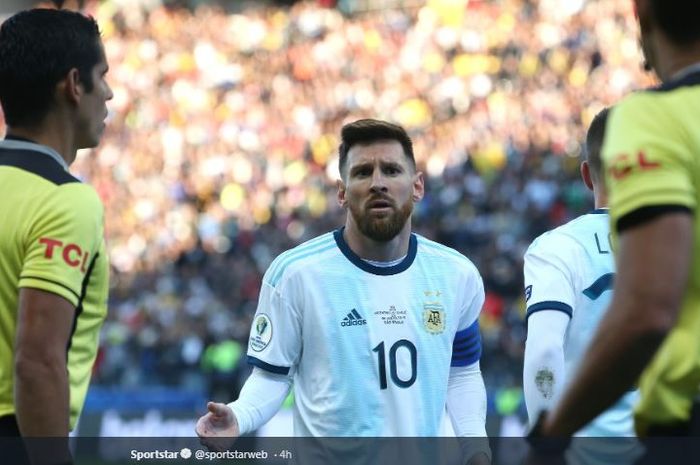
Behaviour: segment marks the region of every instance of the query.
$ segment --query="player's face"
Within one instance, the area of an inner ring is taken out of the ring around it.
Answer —
[[[352,220],[363,235],[376,241],[384,242],[389,241],[398,235],[406,225],[412,214],[414,202],[420,200],[423,194],[423,173],[416,172],[398,141],[383,141],[365,145],[354,145],[348,153],[343,181],[339,185],[339,201],[342,206],[348,208]]]
[[[113,97],[112,91],[106,80],[106,76],[108,69],[102,46],[100,44],[101,54],[101,59],[93,68],[91,72],[93,87],[91,91],[84,93],[80,103],[79,118],[78,122],[79,126],[77,133],[78,138],[77,143],[78,148],[94,147],[98,145],[105,128],[105,120],[108,113],[106,102]]]

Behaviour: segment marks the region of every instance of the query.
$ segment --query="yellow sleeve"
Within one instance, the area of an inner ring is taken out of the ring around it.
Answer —
[[[618,221],[627,215],[645,207],[668,205],[686,207],[694,211],[696,204],[696,197],[692,177],[694,158],[682,125],[675,120],[670,102],[662,100],[662,94],[651,91],[637,93],[630,96],[613,109],[608,122],[602,154],[605,171],[612,225],[617,229]]]
[[[94,258],[99,251],[103,233],[103,209],[100,199],[91,187],[81,183],[70,183],[58,187],[42,204],[39,210],[34,213],[27,240],[25,258],[18,286],[40,289],[60,295],[77,306],[83,294],[83,283]]]

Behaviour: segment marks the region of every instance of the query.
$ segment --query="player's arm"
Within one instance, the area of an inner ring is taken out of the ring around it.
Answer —
[[[450,371],[448,379],[446,408],[456,435],[460,440],[460,445],[464,456],[470,465],[482,465],[490,463],[491,453],[485,427],[487,404],[486,392],[479,362],[482,352],[481,337],[479,325],[479,316],[485,300],[483,282],[477,270],[473,268],[469,273],[465,303],[461,311],[459,327],[464,328],[456,332],[453,342]]]
[[[569,436],[609,407],[634,384],[676,322],[690,270],[693,231],[692,216],[687,213],[677,212],[665,214],[621,233],[617,254],[617,271],[614,292],[610,310],[603,319],[578,372],[558,406],[543,423],[542,433],[546,435]]]
[[[66,350],[75,315],[75,308],[72,303],[58,295],[38,289],[22,288],[19,294],[19,307],[15,348],[15,392],[14,390],[16,415],[21,435],[27,437],[51,437],[58,436],[67,437],[69,430],[69,392]]]
[[[460,443],[464,456],[468,458],[467,463],[473,465],[490,463],[491,453],[485,429],[485,425],[487,406],[487,399],[486,392],[478,361],[467,366],[451,366],[448,382],[447,401],[447,409],[452,425],[457,437],[461,438]]]
[[[550,410],[562,394],[565,377],[564,336],[570,320],[566,314],[559,311],[543,310],[529,316],[527,324],[527,338],[524,357],[523,384],[526,407],[530,424],[534,424],[540,412],[544,410]]]
[[[242,388],[238,399],[234,402],[228,404],[209,402],[207,406],[209,412],[199,419],[196,426],[196,431],[199,437],[237,437],[256,430],[267,422],[278,412],[289,392],[292,383],[290,376],[266,372],[256,366]]]
[[[526,286],[527,316],[527,337],[524,360],[523,381],[526,406],[530,423],[534,424],[539,413],[552,407],[562,393],[565,379],[564,346],[564,337],[573,311],[572,307],[574,300],[574,280],[570,267],[572,263],[577,263],[578,244],[567,241],[566,237],[549,233],[548,235],[538,238],[524,255],[524,281]]]
[[[292,383],[290,373],[298,361],[301,351],[301,321],[300,314],[285,295],[288,275],[284,275],[273,286],[270,276],[275,273],[281,259],[279,258],[271,264],[263,279],[256,315],[251,328],[248,355],[248,363],[255,365],[253,371],[241,390],[238,400],[228,405],[210,402],[208,406],[209,412],[199,419],[196,426],[196,433],[203,438],[235,437],[257,429],[265,423],[279,410],[289,391]],[[206,442],[208,446],[218,449],[229,445]]]

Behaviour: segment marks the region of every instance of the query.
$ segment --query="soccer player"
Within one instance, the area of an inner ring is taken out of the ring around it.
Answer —
[[[527,250],[524,259],[525,291],[527,302],[527,340],[525,352],[523,384],[528,415],[531,423],[536,421],[541,411],[551,409],[561,395],[568,380],[581,362],[581,358],[609,304],[614,278],[614,262],[609,237],[609,220],[606,193],[600,156],[609,109],[604,109],[592,121],[586,137],[586,159],[581,165],[581,175],[586,186],[593,191],[595,210],[538,237]],[[638,392],[628,392],[617,403],[578,432],[577,436],[596,437],[634,436],[632,411]],[[580,463],[590,463],[602,458],[604,463],[614,457],[616,464],[633,457],[634,442],[607,444],[606,454],[596,454],[596,447],[603,448],[603,443],[583,442],[573,452]]]
[[[479,366],[481,347],[478,318],[484,299],[483,281],[474,265],[460,253],[411,232],[411,218],[414,204],[424,196],[423,174],[416,171],[412,142],[402,127],[378,120],[360,120],[342,127],[337,201],[347,212],[345,226],[303,244],[276,257],[264,276],[259,303],[250,334],[248,360],[255,367],[238,400],[230,404],[208,403],[209,413],[200,418],[195,431],[202,437],[236,436],[255,430],[273,416],[294,384],[294,435],[323,437],[352,436],[438,436],[445,405],[457,435],[483,437],[481,448],[472,452],[472,463],[482,463],[490,453],[485,431],[486,397]]]
[[[696,402],[700,378],[700,226],[695,211],[700,197],[698,156],[700,152],[700,30],[697,20],[700,15],[700,3],[668,0],[635,0],[643,47],[646,60],[664,82],[660,87],[630,95],[615,107],[611,114],[603,150],[603,158],[608,186],[612,232],[616,235],[616,257],[617,271],[611,308],[602,321],[578,372],[556,408],[550,414],[542,416],[532,436],[569,436],[611,405],[634,384],[640,382],[640,401],[635,410],[635,428],[639,435],[700,435],[700,420]]]
[[[77,149],[97,146],[105,126],[106,103],[113,95],[105,79],[107,65],[98,27],[94,20],[74,12],[42,9],[19,12],[5,21],[0,28],[0,100],[7,124],[7,135],[0,143],[0,349],[0,436],[65,437],[75,425],[83,405],[98,344],[98,333],[105,315],[108,286],[108,266],[103,237],[103,207],[95,190],[69,174],[68,167],[75,158]]]

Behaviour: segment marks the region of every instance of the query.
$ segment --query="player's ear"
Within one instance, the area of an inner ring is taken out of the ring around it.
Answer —
[[[589,163],[586,161],[582,161],[580,168],[580,172],[584,183],[589,190],[593,191],[593,181],[591,175],[591,169]]]
[[[414,202],[418,202],[423,198],[425,191],[424,180],[424,176],[422,172],[418,171],[414,174],[413,183],[413,198]]]
[[[337,192],[337,197],[338,203],[341,208],[345,208],[347,203],[346,196],[346,187],[342,179],[338,179],[336,182],[338,191]]]

